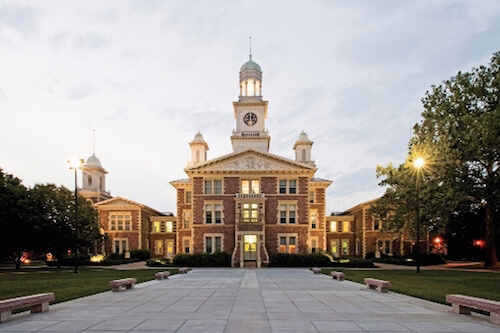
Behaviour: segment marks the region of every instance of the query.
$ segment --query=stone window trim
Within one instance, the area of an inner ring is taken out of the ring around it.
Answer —
[[[153,223],[151,232],[154,233],[170,233],[174,232],[173,228],[174,224],[173,221],[166,221],[154,220]]]
[[[389,255],[393,255],[392,246],[392,240],[388,238],[377,238],[376,243],[376,251],[381,251],[379,252],[385,254]]]
[[[298,218],[298,207],[297,200],[278,200],[277,207],[277,224],[285,225],[286,224],[299,225]]]
[[[351,232],[351,222],[349,221],[342,221],[342,231],[340,232],[347,233]]]
[[[310,190],[309,193],[309,203],[315,203],[315,190],[313,189],[314,190]]]
[[[338,258],[340,254],[339,246],[340,244],[339,239],[330,239],[330,247],[329,252],[332,253],[333,257]]]
[[[192,202],[192,191],[185,191],[185,203],[187,204],[191,204]]]
[[[203,188],[204,186],[203,193],[205,195],[219,195],[224,194],[224,184],[223,179],[204,179],[203,182]]]
[[[154,249],[155,254],[158,255],[163,255],[164,251],[165,243],[164,245],[164,240],[155,240]]]
[[[218,251],[223,251],[224,247],[224,238],[222,233],[207,233],[203,234],[203,248],[205,253],[214,253]],[[207,245],[207,238],[211,239],[211,252],[208,252]],[[221,239],[220,240],[220,248],[216,248],[218,247],[216,241],[217,238]]]
[[[373,219],[373,230],[381,230],[382,228],[382,221],[380,219],[374,218]]]
[[[298,183],[299,183],[297,178],[282,178],[277,180],[277,193],[281,195],[294,195],[298,194]]]
[[[359,239],[356,239],[356,244],[355,253],[356,255],[360,255],[361,253],[361,243]]]
[[[277,236],[277,247],[278,253],[298,253],[298,234],[296,233],[278,233]],[[281,244],[283,239],[284,241],[285,239],[285,244]]]
[[[240,187],[242,195],[243,194],[260,194],[261,192],[261,180],[260,178],[252,177],[243,177],[245,178],[241,178],[240,183],[241,187]]]
[[[132,225],[132,216],[131,211],[110,211],[108,217],[109,229],[107,230],[114,231],[129,231],[133,230]],[[122,218],[119,217],[122,216]]]
[[[224,225],[224,208],[223,201],[215,201],[205,200],[203,207],[203,213],[204,219],[203,221],[205,225]]]

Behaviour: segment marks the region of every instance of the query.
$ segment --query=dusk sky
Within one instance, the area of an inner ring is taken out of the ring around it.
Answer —
[[[113,196],[121,196],[162,211],[176,211],[175,189],[168,182],[186,177],[184,170],[190,157],[189,143],[200,130],[210,147],[208,159],[232,152],[230,136],[236,125],[232,103],[239,98],[239,69],[249,58],[249,35],[252,39],[253,60],[261,66],[263,73],[263,99],[269,101],[267,124],[271,138],[271,153],[294,159],[293,145],[303,129],[314,143],[312,153],[318,169],[316,176],[334,181],[327,191],[327,213],[341,211],[384,194],[375,175],[376,164],[403,163],[412,126],[420,121],[421,99],[430,88],[457,74],[488,63],[493,53],[500,50],[500,1],[258,1],[0,1],[0,168],[22,179],[26,186],[42,183],[53,183],[74,189],[74,175],[66,160],[75,157],[87,159],[93,152],[93,132],[95,128],[96,154],[107,171],[107,188]]]

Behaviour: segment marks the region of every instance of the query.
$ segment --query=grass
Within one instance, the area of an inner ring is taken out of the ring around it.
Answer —
[[[494,300],[500,301],[500,273],[478,272],[469,272],[445,270],[441,271],[434,271],[422,270],[420,276],[413,270],[353,270],[331,269],[323,269],[322,273],[329,275],[331,270],[342,271],[347,275],[345,279],[364,284],[364,278],[368,277],[390,281],[391,285],[390,290],[404,294],[440,303],[447,304],[445,299],[447,294],[460,294]]]
[[[155,279],[154,272],[163,271],[166,269],[126,270],[122,270],[91,268],[81,268],[79,273],[75,274],[70,268],[63,268],[59,269],[53,268],[36,269],[32,268],[27,270],[15,271],[10,270],[0,272],[0,300],[16,297],[40,293],[54,292],[56,300],[52,303],[57,303],[110,290],[109,281],[117,279],[132,277],[136,278],[138,283]],[[178,273],[178,269],[168,269],[172,275]]]

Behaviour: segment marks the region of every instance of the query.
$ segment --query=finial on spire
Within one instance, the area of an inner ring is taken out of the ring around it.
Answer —
[[[252,60],[252,56],[251,43],[251,36],[249,37],[250,49],[250,55],[249,56],[250,60]]]

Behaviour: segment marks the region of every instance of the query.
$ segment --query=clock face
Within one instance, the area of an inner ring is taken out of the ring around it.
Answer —
[[[249,126],[253,126],[257,121],[257,116],[253,113],[247,113],[244,117],[244,123]]]

